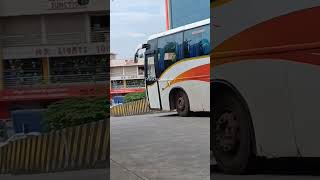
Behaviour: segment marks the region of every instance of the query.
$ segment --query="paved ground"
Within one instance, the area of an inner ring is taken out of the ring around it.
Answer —
[[[52,173],[46,174],[26,175],[21,175],[17,176],[9,175],[0,175],[0,179],[3,180],[91,180],[109,180],[109,173],[110,172],[105,169],[101,169],[97,170],[93,170],[75,171],[70,172]]]
[[[175,115],[175,113],[163,113],[159,114],[152,114],[139,116],[121,117],[115,117],[111,118],[111,159],[118,165],[125,168],[125,172],[130,172],[133,177],[148,180],[210,180],[209,155],[209,139],[210,129],[209,124],[210,120],[208,116],[201,114],[196,114],[204,117],[192,117],[182,118]],[[115,175],[113,170],[111,170],[111,178]],[[112,179],[113,180],[118,180],[118,178]]]
[[[116,162],[112,160],[111,161],[111,180],[144,180],[143,178],[131,171],[125,167],[124,167]]]

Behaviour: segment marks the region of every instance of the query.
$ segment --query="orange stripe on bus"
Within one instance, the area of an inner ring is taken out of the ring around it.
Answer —
[[[319,16],[320,19],[320,6],[302,10],[277,17],[254,26],[232,37],[216,47],[211,55],[211,67],[227,63],[231,63],[245,60],[268,59],[278,59],[287,60],[318,65],[320,65],[319,57],[320,45],[320,37],[318,34],[320,30],[319,22],[317,20]]]
[[[170,85],[176,84],[176,83],[189,80],[196,80],[200,81],[209,82],[210,80],[210,64],[205,64],[191,69],[187,71],[182,73],[175,78],[175,79],[170,82]]]

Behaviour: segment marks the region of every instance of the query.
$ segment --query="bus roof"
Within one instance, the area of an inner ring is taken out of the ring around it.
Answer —
[[[164,36],[172,34],[183,31],[194,28],[209,24],[210,24],[210,18],[207,19],[193,23],[186,25],[173,29],[167,31],[152,35],[148,38],[148,41],[154,39]]]

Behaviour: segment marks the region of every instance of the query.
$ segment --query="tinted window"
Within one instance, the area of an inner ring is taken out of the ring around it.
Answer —
[[[111,81],[111,85],[112,89],[117,89],[124,88],[124,81],[122,80],[113,80],[115,81]]]
[[[157,50],[158,43],[157,39],[151,39],[153,40],[149,40],[148,43],[150,46],[151,47],[147,50],[146,50],[145,54],[146,52],[147,54],[150,53],[154,53],[155,50]]]
[[[188,30],[184,32],[184,57],[187,58],[205,55],[208,55],[210,52],[210,30],[209,25],[207,25],[205,26]]]
[[[93,56],[61,57],[55,57],[50,59],[50,78],[52,83],[66,83],[81,82],[102,81],[106,81],[107,70],[106,57],[101,55]]]
[[[146,49],[146,54],[145,61],[146,59],[145,68],[145,75],[148,81],[153,81],[156,77],[156,71],[155,58],[157,54],[155,54],[157,49],[158,43],[158,39],[152,39],[154,40],[149,40],[148,43],[150,46],[150,47],[147,51]]]
[[[171,28],[175,28],[181,26],[195,22],[206,19],[210,17],[210,1],[208,0],[171,0],[170,8],[171,20]]]
[[[176,33],[178,34],[174,34],[167,36],[159,38],[158,43],[158,48],[159,52],[158,57],[158,63],[159,73],[161,73],[167,68],[174,63],[182,59],[183,57],[183,50],[182,46],[183,40],[183,33]]]
[[[32,59],[24,60],[14,59],[12,60],[5,60],[3,61],[4,67],[4,82],[7,88],[8,87],[23,85],[33,85],[41,83],[43,80],[43,72],[42,63],[41,59]]]

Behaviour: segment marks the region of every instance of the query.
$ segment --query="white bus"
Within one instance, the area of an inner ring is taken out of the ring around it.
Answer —
[[[190,112],[205,111],[210,111],[210,32],[210,19],[197,22],[151,36],[146,44],[141,45],[138,49],[135,58],[136,60],[138,57],[138,53],[140,49],[145,49],[145,68],[146,90],[151,109],[170,110],[176,109],[180,116],[188,116]]]
[[[218,166],[226,172],[241,173],[246,170],[250,161],[258,156],[270,158],[285,157],[320,157],[320,144],[317,140],[320,136],[320,55],[320,1],[310,0],[295,1],[289,0],[276,1],[264,0],[226,0],[214,0],[211,5],[211,23],[213,52],[211,56],[211,102],[213,114],[211,121],[211,150]]]

